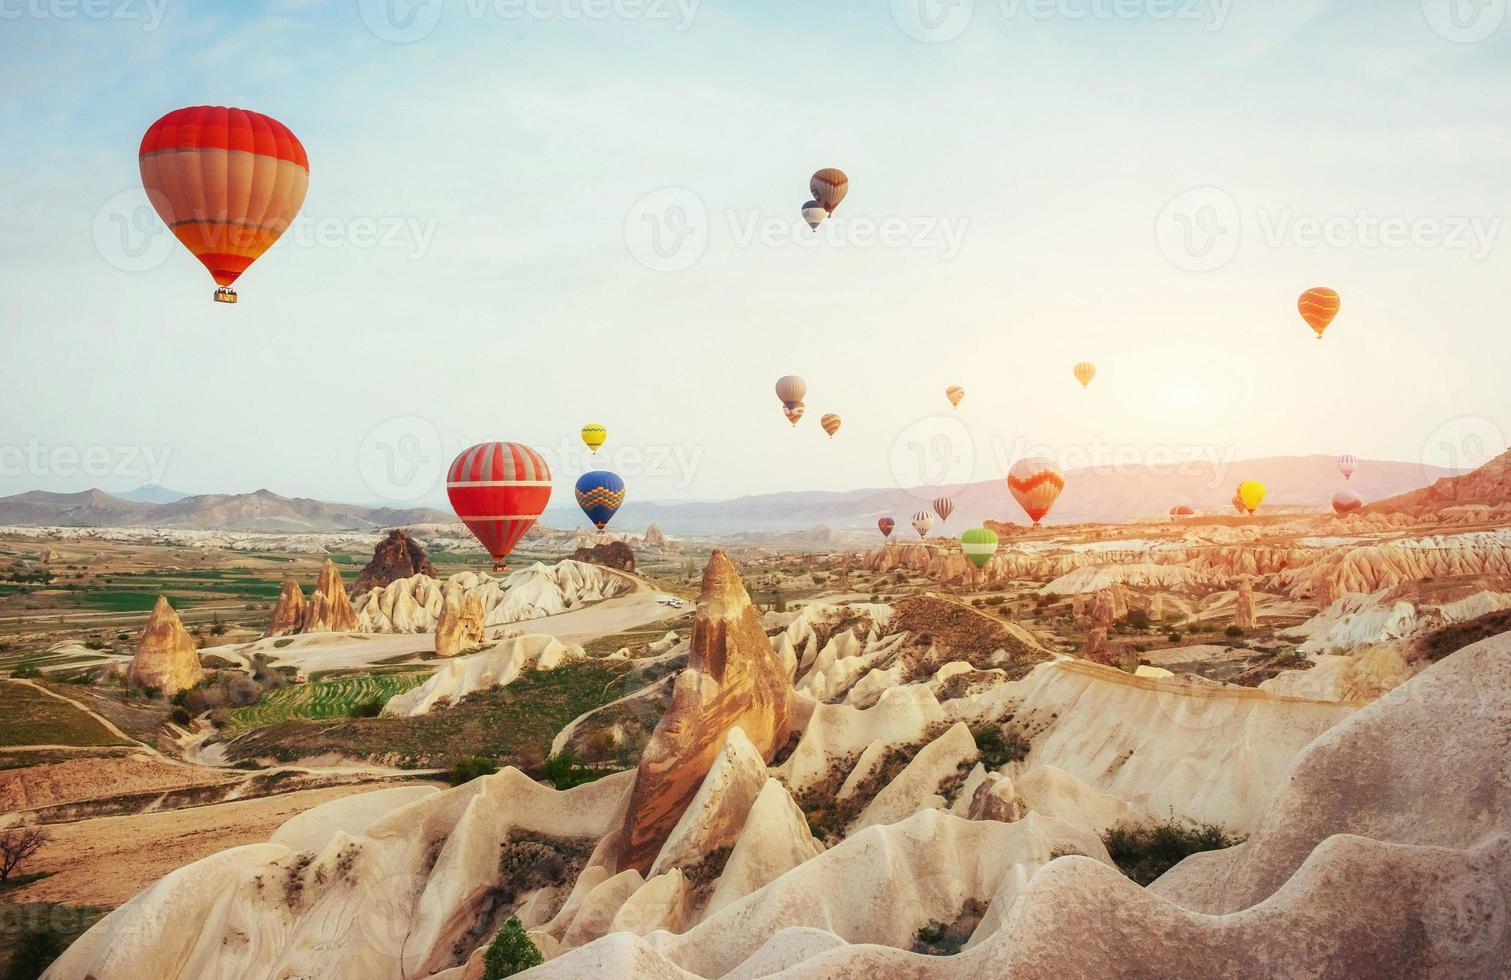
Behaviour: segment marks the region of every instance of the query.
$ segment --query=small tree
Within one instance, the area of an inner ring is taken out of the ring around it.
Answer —
[[[484,956],[484,980],[500,980],[544,963],[544,958],[528,937],[518,916],[513,916],[503,926],[493,940]]]
[[[7,882],[20,864],[28,859],[52,839],[50,833],[40,828],[31,827],[6,830],[0,833],[0,883]]]

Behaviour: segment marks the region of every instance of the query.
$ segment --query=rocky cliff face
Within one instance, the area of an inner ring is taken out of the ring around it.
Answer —
[[[421,546],[400,529],[393,529],[375,548],[373,558],[358,576],[352,591],[359,594],[374,588],[383,588],[396,581],[418,575],[436,578],[437,573]]]
[[[436,621],[435,638],[435,650],[438,656],[448,658],[481,644],[485,638],[485,612],[480,592],[474,591],[465,591],[458,588],[448,588],[445,593],[440,614]]]
[[[688,666],[676,680],[671,704],[644,751],[631,795],[621,839],[620,868],[647,872],[713,765],[731,729],[738,726],[756,750],[768,762],[789,737],[792,677],[768,639],[732,560],[721,550],[715,550],[706,568],[693,633]]]
[[[580,547],[570,556],[571,560],[598,565],[626,572],[635,572],[636,566],[634,551],[624,541],[612,541],[594,545],[590,547]]]
[[[358,629],[358,619],[350,601],[338,569],[332,561],[327,560],[322,568],[315,587],[306,608],[302,631],[307,633],[318,632],[339,632],[354,631]]]
[[[647,527],[642,543],[645,548],[663,548],[667,547],[667,542],[663,533],[657,525],[653,523]]]
[[[289,577],[284,580],[280,594],[264,633],[264,637],[272,637],[296,633],[302,630],[306,612],[306,603],[302,590],[295,579]]]
[[[128,669],[128,679],[132,685],[159,688],[166,696],[197,685],[204,677],[196,644],[165,597],[159,596]]]

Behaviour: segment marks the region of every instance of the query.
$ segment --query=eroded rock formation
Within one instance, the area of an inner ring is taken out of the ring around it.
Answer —
[[[165,597],[159,596],[128,669],[128,681],[136,686],[157,688],[167,695],[196,686],[204,677],[196,644]]]
[[[306,603],[302,590],[295,579],[288,577],[284,580],[280,594],[264,633],[263,637],[274,637],[300,632],[303,628],[306,611]]]
[[[737,725],[761,757],[768,761],[788,739],[791,676],[766,636],[734,563],[723,550],[714,550],[705,570],[687,667],[676,679],[671,704],[652,735],[642,757],[626,816],[621,842],[620,867],[646,872],[699,789],[725,743],[729,731]]]
[[[374,588],[383,588],[396,581],[418,575],[438,578],[437,573],[421,546],[400,529],[392,529],[388,536],[376,545],[372,560],[359,574],[352,590],[359,594]]]
[[[598,544],[588,547],[579,547],[571,556],[571,560],[607,567],[626,572],[634,572],[636,567],[634,551],[624,542],[617,540]]]
[[[1257,612],[1252,580],[1245,578],[1240,585],[1235,603],[1234,625],[1246,631],[1255,629],[1258,624]]]
[[[444,595],[440,614],[437,618],[435,632],[435,653],[441,657],[451,657],[481,644],[485,638],[485,612],[480,594],[476,591],[465,591],[458,589],[447,589]]]
[[[307,633],[354,631],[358,629],[358,619],[350,601],[340,574],[334,562],[327,559],[318,577],[315,589],[307,603],[302,631]]]
[[[666,539],[661,529],[653,523],[648,526],[643,539],[643,546],[649,548],[664,548],[668,545]]]

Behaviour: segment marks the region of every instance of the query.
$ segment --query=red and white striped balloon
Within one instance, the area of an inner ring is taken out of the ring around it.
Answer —
[[[495,569],[502,569],[504,557],[509,555],[546,507],[551,493],[551,472],[544,458],[532,448],[515,443],[489,442],[473,446],[462,452],[452,463],[447,476],[448,497],[456,514],[478,539],[493,559]]]
[[[951,499],[944,497],[934,499],[932,507],[941,522],[947,522],[955,507]]]
[[[1349,454],[1339,455],[1336,462],[1339,471],[1347,481],[1357,468],[1358,461],[1355,455]]]

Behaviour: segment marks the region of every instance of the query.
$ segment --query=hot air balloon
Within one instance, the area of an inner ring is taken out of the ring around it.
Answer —
[[[304,201],[309,181],[309,162],[302,144],[287,127],[270,117],[248,110],[215,106],[199,106],[174,110],[153,123],[143,137],[139,151],[139,166],[144,189],[158,215],[186,248],[207,267],[218,287],[213,297],[217,302],[236,303],[238,294],[230,287],[290,226]]]
[[[625,500],[625,484],[617,474],[607,471],[591,471],[583,474],[575,484],[575,496],[578,504],[591,523],[601,530],[607,525]]]
[[[829,213],[818,201],[810,200],[802,206],[802,216],[811,229],[815,231],[828,217]]]
[[[833,413],[823,415],[820,421],[820,425],[828,435],[832,438],[840,428],[842,423],[841,417],[837,414]]]
[[[1169,513],[1172,519],[1194,516],[1195,511],[1191,506],[1182,504],[1172,507]]]
[[[1338,293],[1330,288],[1322,287],[1315,287],[1302,294],[1298,301],[1298,308],[1302,317],[1315,332],[1318,340],[1322,339],[1323,334],[1339,312],[1341,300]]]
[[[606,442],[607,430],[603,425],[597,424],[587,424],[581,428],[581,435],[582,440],[596,456],[597,450]]]
[[[448,496],[455,513],[480,541],[493,559],[495,570],[503,569],[503,562],[546,507],[551,493],[551,473],[546,461],[533,449],[516,443],[488,442],[465,449],[451,464],[447,477]]]
[[[919,511],[913,515],[911,523],[917,533],[922,537],[926,537],[933,525],[934,521],[934,515],[927,511]]]
[[[960,538],[965,557],[978,569],[985,568],[997,550],[998,536],[987,528],[974,528],[964,532]]]
[[[807,391],[806,381],[799,376],[789,375],[781,378],[776,382],[775,391],[784,408],[784,412],[791,423],[795,426],[803,414],[804,406],[803,400]]]
[[[848,193],[848,178],[843,171],[833,168],[826,168],[815,172],[810,181],[810,191],[815,202],[823,208],[828,214],[832,214]]]
[[[896,523],[894,519],[890,517],[883,517],[878,520],[878,527],[885,539],[889,538],[894,528]]]
[[[1073,369],[1074,376],[1082,384],[1083,389],[1088,388],[1096,373],[1096,369],[1093,363],[1087,362],[1080,362],[1075,365]]]
[[[1338,491],[1333,495],[1331,503],[1333,508],[1338,515],[1342,516],[1357,510],[1363,506],[1363,499],[1352,490],[1344,489]]]
[[[1235,494],[1231,502],[1234,507],[1236,512],[1241,515],[1246,513],[1247,510],[1240,496],[1236,490]]]
[[[951,499],[944,497],[934,499],[933,504],[934,511],[941,522],[947,522],[955,507]]]
[[[1266,494],[1266,487],[1258,481],[1250,480],[1240,484],[1237,489],[1237,497],[1249,514],[1253,514],[1260,506]]]
[[[963,399],[965,395],[965,389],[958,385],[952,385],[946,389],[946,395],[953,407],[957,407]]]
[[[1029,457],[1018,461],[1010,468],[1007,483],[1011,493],[1036,526],[1049,511],[1064,487],[1064,475],[1052,460],[1042,457]]]
[[[1352,473],[1356,471],[1358,460],[1353,454],[1345,454],[1338,457],[1336,463],[1339,472],[1343,475],[1346,480],[1351,478]]]

